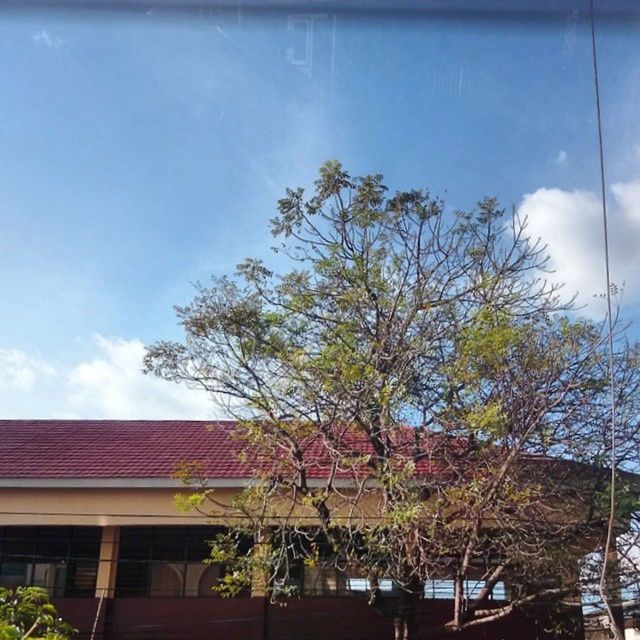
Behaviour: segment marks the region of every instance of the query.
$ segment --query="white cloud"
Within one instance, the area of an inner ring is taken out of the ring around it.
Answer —
[[[55,375],[56,371],[53,366],[37,356],[30,356],[22,351],[14,349],[0,349],[0,389],[6,389],[21,392],[27,392],[31,391],[35,383],[45,377],[50,377]]]
[[[70,372],[68,378],[70,390],[69,399],[71,408],[80,415],[119,419],[130,418],[183,418],[212,418],[212,404],[205,393],[145,375],[141,371],[145,351],[143,343],[137,340],[128,340],[96,336],[96,342],[101,352],[100,356],[91,361],[81,363]]]
[[[34,43],[46,46],[50,48],[57,49],[64,45],[64,40],[56,36],[53,36],[45,30],[42,30],[34,34],[32,38]]]
[[[540,238],[547,248],[550,259],[550,266],[555,272],[553,279],[566,285],[565,290],[567,294],[577,293],[579,304],[589,305],[589,313],[600,314],[603,307],[593,298],[606,292],[602,212],[600,198],[591,191],[566,191],[558,189],[541,188],[533,193],[525,195],[518,212],[527,218],[529,235],[533,238]],[[640,298],[640,280],[637,276],[640,265],[640,179],[629,182],[613,184],[611,188],[612,197],[608,198],[610,256],[611,280],[619,287],[624,286],[624,302],[637,302]]]
[[[142,374],[143,343],[137,340],[95,336],[96,357],[64,370],[42,359],[17,350],[0,350],[0,401],[3,418],[170,419],[210,419],[216,417],[213,403],[204,392]]]
[[[142,374],[142,361],[145,352],[143,343],[138,340],[128,340],[96,336],[96,342],[101,352],[100,356],[89,362],[82,362],[71,371],[68,377],[70,388],[69,400],[72,410],[83,416],[101,416],[107,418],[212,418],[212,404],[205,393]]]
[[[553,160],[553,163],[559,166],[566,166],[568,163],[569,154],[564,150],[560,150]]]
[[[621,210],[629,221],[637,227],[640,225],[640,178],[633,181],[625,183],[617,183],[612,185],[611,190]],[[633,249],[638,249],[637,244]]]

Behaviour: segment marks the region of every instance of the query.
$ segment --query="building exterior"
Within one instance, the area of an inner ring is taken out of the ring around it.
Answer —
[[[601,611],[585,612],[584,628],[585,640],[609,640],[610,636],[608,618]],[[624,636],[625,640],[640,640],[640,601],[627,601],[621,603],[621,607],[624,611]]]
[[[382,610],[369,606],[364,595],[366,584],[361,577],[308,569],[299,576],[301,596],[282,606],[268,604],[259,588],[229,600],[210,590],[224,571],[219,565],[202,563],[208,554],[207,541],[225,526],[224,520],[212,521],[197,513],[177,511],[173,498],[183,485],[175,473],[185,464],[195,464],[222,499],[229,499],[253,478],[251,463],[238,461],[242,444],[233,438],[233,422],[137,421],[0,421],[0,587],[33,584],[48,588],[61,615],[80,630],[80,638],[115,640],[122,638],[194,640],[217,638],[252,640],[307,638],[387,639],[393,637],[393,622]],[[483,626],[460,638],[545,638],[544,622],[517,613],[495,624]],[[450,614],[451,581],[434,579],[426,588],[419,615],[432,623]]]

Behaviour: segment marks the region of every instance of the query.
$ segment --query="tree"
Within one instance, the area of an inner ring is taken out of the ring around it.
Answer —
[[[277,276],[261,261],[251,258],[239,265],[235,276],[219,278],[200,288],[192,304],[176,309],[185,331],[185,342],[159,342],[147,350],[145,369],[167,379],[201,385],[238,420],[238,433],[256,464],[259,481],[226,506],[205,486],[190,501],[202,509],[241,515],[240,523],[214,543],[213,558],[232,567],[220,589],[232,594],[248,585],[256,571],[269,574],[272,598],[295,591],[290,579],[296,563],[358,572],[368,580],[372,602],[395,615],[397,639],[415,636],[415,609],[427,580],[447,575],[456,581],[451,620],[420,628],[420,637],[459,631],[506,616],[516,608],[576,595],[580,559],[602,533],[605,513],[601,506],[607,486],[602,433],[608,383],[603,334],[597,325],[565,315],[572,308],[544,278],[546,259],[543,248],[526,237],[526,222],[501,210],[494,199],[485,198],[473,212],[448,212],[442,201],[418,190],[388,194],[381,175],[353,178],[335,161],[323,165],[310,198],[302,189],[288,190],[270,227],[292,269]],[[493,588],[508,578],[510,599],[499,607],[489,603]],[[401,594],[393,603],[379,589],[382,579],[391,579]],[[249,536],[262,543],[250,557],[236,552]],[[622,344],[616,358],[620,373],[635,347]],[[626,370],[623,392],[638,384],[636,370]],[[468,592],[470,577],[483,580],[480,592]]]
[[[14,589],[0,588],[0,640],[69,640],[75,632],[73,628],[64,622],[58,615],[54,606],[50,603],[47,591],[36,587],[18,587]]]

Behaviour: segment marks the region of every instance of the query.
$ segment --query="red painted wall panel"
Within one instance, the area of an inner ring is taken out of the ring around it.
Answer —
[[[288,601],[286,605],[266,605],[261,598],[121,598],[106,600],[95,640],[374,640],[393,640],[393,621],[368,604],[365,598],[311,597]],[[447,636],[447,640],[554,640],[553,634],[544,631],[544,624],[518,612],[499,622],[480,626],[457,636]],[[89,640],[99,600],[91,599],[59,599],[54,602],[61,616],[80,630],[77,640]],[[417,618],[418,626],[423,629],[449,618],[452,607],[452,602],[440,600],[428,600],[421,603]],[[583,640],[581,627],[572,640]]]
[[[84,640],[90,638],[91,633],[98,610],[99,599],[89,598],[56,598],[51,600],[61,618],[69,623],[79,631],[78,635],[74,636],[74,640]]]
[[[109,602],[104,633],[104,640],[263,640],[263,612],[264,604],[262,599],[240,598],[233,599],[213,598],[118,598]]]

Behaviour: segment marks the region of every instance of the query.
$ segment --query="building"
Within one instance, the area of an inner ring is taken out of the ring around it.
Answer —
[[[584,626],[585,640],[609,640],[610,637],[608,617],[599,609],[585,612]],[[624,612],[624,634],[625,640],[640,640],[640,601],[627,601],[621,603],[621,608]]]
[[[214,637],[235,640],[358,638],[370,640],[393,638],[393,620],[366,602],[364,580],[356,576],[309,572],[301,577],[302,596],[282,606],[268,604],[259,588],[228,600],[210,590],[222,573],[222,567],[201,562],[208,554],[208,542],[225,523],[209,521],[202,515],[177,511],[173,498],[183,485],[175,473],[184,463],[195,463],[220,496],[228,498],[252,480],[252,463],[238,461],[242,444],[232,437],[233,422],[138,421],[0,421],[0,585],[36,584],[48,588],[61,615],[81,631],[80,638],[116,640],[121,638],[195,640]],[[544,623],[517,613],[493,625],[482,626],[460,638],[545,638]],[[426,588],[420,615],[434,623],[450,613],[451,581],[434,579]]]

